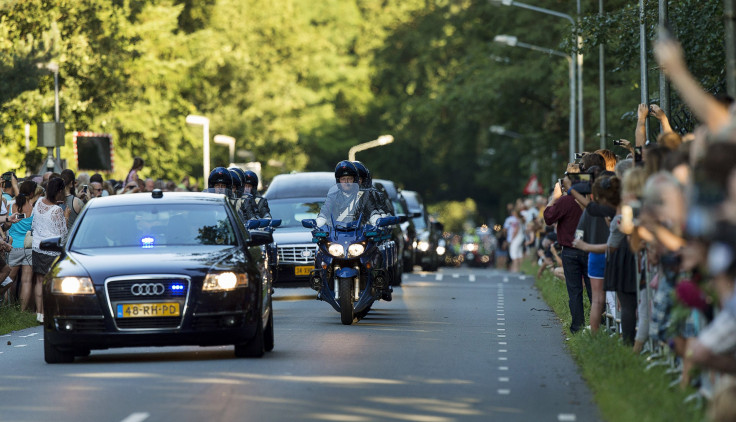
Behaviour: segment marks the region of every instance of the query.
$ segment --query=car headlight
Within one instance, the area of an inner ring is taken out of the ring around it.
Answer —
[[[364,252],[365,248],[364,244],[358,243],[353,243],[355,244],[351,244],[348,248],[348,256],[351,257],[356,257],[360,255]]]
[[[438,246],[436,249],[438,255],[444,255],[446,251],[446,248],[443,246]]]
[[[232,290],[238,287],[243,287],[248,285],[248,276],[244,273],[224,272],[220,273],[209,273],[205,278],[203,286],[203,291],[223,291]]]
[[[74,294],[82,295],[95,294],[94,285],[93,287],[92,280],[88,277],[56,277],[52,279],[51,292],[57,294],[76,295]]]
[[[331,243],[328,247],[328,251],[332,256],[336,257],[340,257],[344,256],[344,248],[341,244],[335,243]]]
[[[417,245],[417,248],[421,251],[426,252],[429,248],[429,243],[426,241],[419,241]]]

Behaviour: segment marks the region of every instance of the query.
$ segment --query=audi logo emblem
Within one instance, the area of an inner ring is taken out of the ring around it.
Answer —
[[[147,296],[162,295],[165,291],[165,286],[161,283],[142,283],[138,284],[133,284],[130,289],[131,293],[135,296]]]

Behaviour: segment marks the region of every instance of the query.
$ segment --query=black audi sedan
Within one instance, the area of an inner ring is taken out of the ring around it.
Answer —
[[[61,253],[43,283],[44,325],[44,354],[46,363],[72,362],[76,356],[87,356],[91,350],[123,347],[189,345],[211,346],[232,344],[237,357],[260,357],[274,346],[273,316],[271,303],[272,283],[263,249],[258,246],[273,241],[270,233],[247,230],[225,196],[209,193],[184,193],[155,191],[151,193],[128,194],[92,199],[83,209],[64,243],[58,238],[45,239],[41,244],[42,249]]]

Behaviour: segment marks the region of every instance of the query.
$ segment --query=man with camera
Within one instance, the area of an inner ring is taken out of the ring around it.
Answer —
[[[4,201],[6,204],[13,200],[13,198],[17,195],[19,191],[17,178],[13,172],[7,172],[2,175],[2,194]]]
[[[544,220],[547,225],[557,224],[557,241],[562,247],[561,258],[569,300],[569,306],[572,319],[570,330],[573,334],[585,326],[585,320],[583,300],[583,285],[590,299],[591,290],[590,280],[587,273],[587,253],[579,249],[573,247],[576,231],[583,209],[576,201],[573,196],[565,193],[579,176],[580,172],[580,164],[570,163],[564,177],[555,185],[553,193],[547,206],[543,212]]]

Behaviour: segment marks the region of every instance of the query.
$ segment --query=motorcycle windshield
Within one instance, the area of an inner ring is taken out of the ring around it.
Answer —
[[[320,211],[318,218],[319,222],[339,230],[353,229],[360,225],[361,221],[369,216],[371,211],[371,199],[368,191],[360,189],[359,185],[355,183],[339,183],[330,189],[326,197],[325,202]]]

